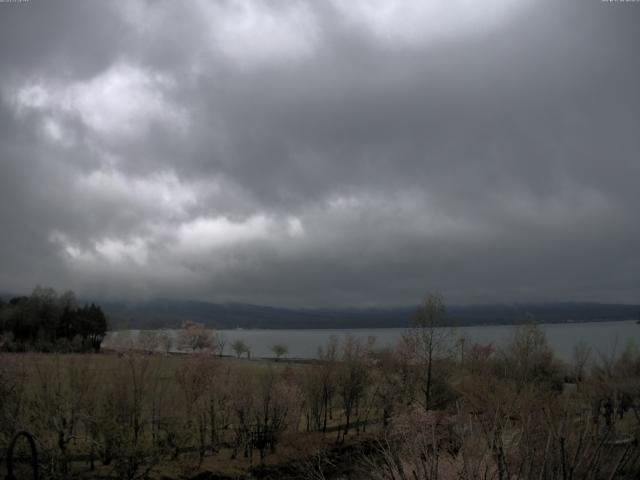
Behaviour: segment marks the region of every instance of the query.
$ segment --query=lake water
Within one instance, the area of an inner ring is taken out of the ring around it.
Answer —
[[[363,338],[370,336],[376,337],[376,345],[381,347],[394,344],[406,330],[395,328],[382,329],[260,330],[217,330],[227,339],[224,354],[233,354],[230,346],[233,341],[240,339],[250,346],[252,357],[273,357],[270,347],[276,344],[286,345],[289,351],[288,356],[298,358],[316,358],[319,345],[325,345],[331,336],[341,337],[348,335]],[[595,354],[609,355],[616,352],[620,353],[630,341],[640,345],[640,325],[631,320],[627,321],[553,324],[539,325],[545,333],[549,344],[559,358],[569,361],[572,357],[574,346],[580,342],[584,342],[590,346]],[[469,342],[492,343],[497,346],[503,345],[513,338],[517,326],[489,326],[456,327],[455,333],[466,337]],[[135,330],[109,332],[102,346],[112,348],[136,337],[139,332]],[[177,330],[170,330],[171,334],[176,335]]]

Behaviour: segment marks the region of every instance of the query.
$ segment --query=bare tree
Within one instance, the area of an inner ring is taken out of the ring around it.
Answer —
[[[140,478],[146,478],[162,457],[162,450],[157,443],[153,443],[152,426],[154,420],[153,407],[150,397],[155,390],[153,387],[154,379],[160,375],[160,363],[149,357],[133,354],[128,354],[120,358],[111,372],[110,381],[107,385],[98,405],[94,428],[97,447],[104,464],[111,465],[117,478],[129,480]]]
[[[288,354],[288,348],[286,345],[280,344],[276,344],[271,347],[271,351],[276,355],[276,361],[279,361],[280,358]]]
[[[383,434],[377,441],[374,448],[375,454],[365,458],[371,472],[371,478],[378,480],[398,480],[421,479],[429,480],[461,478],[459,466],[456,462],[455,455],[451,453],[451,447],[455,442],[455,435],[450,418],[441,412],[427,411],[421,408],[415,408],[394,418],[390,429]]]
[[[300,472],[300,477],[310,480],[327,480],[333,477],[329,474],[336,468],[336,464],[330,459],[327,451],[321,448],[309,455],[301,459],[298,463],[297,468]]]
[[[332,411],[333,401],[336,391],[336,363],[337,359],[339,342],[337,336],[331,336],[325,346],[319,347],[318,352],[319,365],[306,375],[303,384],[307,398],[308,418],[308,423],[314,422],[314,428],[318,430],[322,429],[323,433],[326,433],[328,421],[332,416]]]
[[[158,339],[159,347],[165,355],[169,355],[174,345],[174,338],[170,331],[164,330],[159,334]]]
[[[50,363],[39,362],[35,363],[36,375],[31,407],[34,414],[31,427],[40,440],[50,476],[72,477],[71,464],[71,444],[80,438],[80,430],[83,423],[93,412],[93,400],[97,386],[97,378],[93,364],[74,357],[61,359],[57,354]]]
[[[583,382],[587,367],[591,354],[591,348],[583,341],[581,341],[574,346],[573,353],[572,373],[577,387],[579,389],[582,382]]]
[[[202,324],[192,321],[188,321],[183,323],[179,336],[179,343],[181,348],[191,350],[192,352],[210,350],[214,350],[214,334],[213,330],[209,329]]]
[[[424,397],[424,407],[427,411],[432,407],[433,373],[434,360],[449,354],[450,345],[453,331],[446,327],[445,319],[446,311],[442,296],[438,294],[428,294],[422,304],[417,310],[412,321],[412,325],[408,332],[406,340],[413,349],[417,363],[424,372],[418,378]]]
[[[181,464],[183,473],[191,475],[196,474],[204,459],[211,436],[209,430],[212,424],[209,416],[211,412],[209,393],[214,387],[217,369],[217,362],[209,357],[195,356],[185,361],[176,371],[176,381],[183,396],[182,408],[184,412],[183,421],[181,425],[179,442],[176,443],[176,452],[187,447],[191,447],[196,451],[196,456],[186,455]]]
[[[244,354],[247,353],[248,357],[250,351],[249,347],[243,340],[239,339],[238,339],[233,342],[232,341],[231,347],[232,349],[235,353],[238,359],[239,358]]]
[[[290,378],[271,367],[259,377],[255,387],[256,401],[254,415],[254,433],[253,443],[260,450],[261,460],[264,460],[267,450],[275,452],[280,436],[287,428],[292,418],[299,420],[299,416],[292,414],[301,402],[301,394],[299,389]]]
[[[142,352],[149,354],[153,354],[158,348],[160,344],[160,340],[157,332],[153,330],[143,330],[139,332],[137,339],[137,345]]]
[[[376,384],[375,393],[375,401],[378,408],[382,415],[382,421],[385,428],[389,426],[389,423],[396,410],[396,406],[402,402],[404,392],[402,373],[403,371],[402,358],[398,356],[393,348],[388,347],[376,352],[376,373],[374,379]]]
[[[221,358],[224,354],[224,350],[227,343],[227,339],[225,335],[224,334],[220,332],[216,332],[214,341],[217,352]]]
[[[550,385],[555,384],[555,389],[560,389],[562,384],[559,365],[555,360],[553,352],[549,346],[543,330],[538,325],[522,325],[516,329],[514,336],[510,343],[502,350],[503,370],[504,377],[514,379],[518,388],[523,388],[532,383],[544,382]]]
[[[359,407],[369,383],[371,372],[371,354],[375,338],[371,337],[366,343],[355,337],[351,336],[346,336],[342,349],[341,361],[337,366],[337,385],[342,403],[343,412],[345,418],[344,435],[347,435],[351,426],[351,422],[353,414],[359,415]]]

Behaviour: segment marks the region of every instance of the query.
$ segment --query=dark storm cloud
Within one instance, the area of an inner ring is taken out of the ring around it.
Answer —
[[[461,9],[454,1],[445,11],[432,2],[359,2],[191,2],[58,2],[0,5],[1,65],[0,150],[3,173],[0,247],[4,257],[0,288],[8,291],[42,282],[99,296],[157,295],[298,305],[414,303],[426,290],[440,290],[453,302],[573,299],[636,301],[640,290],[635,276],[640,262],[635,250],[640,234],[637,217],[640,138],[640,65],[636,62],[640,8],[631,3],[490,1],[480,10]]]

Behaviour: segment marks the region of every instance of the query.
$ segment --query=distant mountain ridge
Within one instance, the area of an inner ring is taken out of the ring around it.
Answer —
[[[222,329],[243,328],[266,329],[379,328],[407,327],[417,307],[367,308],[283,308],[239,303],[219,304],[196,301],[152,300],[141,302],[100,302],[109,317],[112,328],[177,328],[186,320],[201,322],[210,327]],[[530,303],[447,306],[447,321],[452,325],[458,326],[536,323],[555,323],[640,319],[640,305],[567,302],[550,303]]]

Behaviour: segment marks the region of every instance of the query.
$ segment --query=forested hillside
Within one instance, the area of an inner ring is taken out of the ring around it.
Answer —
[[[236,328],[295,329],[335,328],[405,328],[417,306],[389,308],[356,308],[294,309],[242,304],[220,304],[186,301],[156,300],[136,303],[115,302],[103,304],[114,328],[177,328],[186,320],[198,321],[212,327],[221,329]],[[543,304],[510,304],[451,306],[447,308],[447,321],[453,326],[475,325],[576,322],[636,319],[640,312],[640,305],[628,305],[589,303],[547,303]]]

